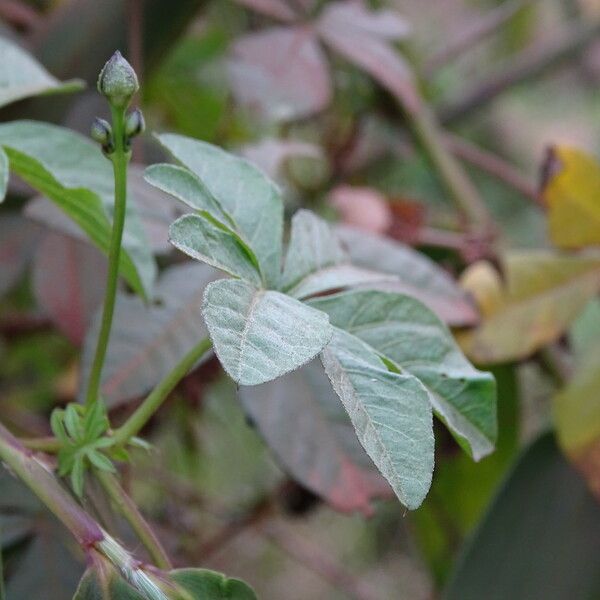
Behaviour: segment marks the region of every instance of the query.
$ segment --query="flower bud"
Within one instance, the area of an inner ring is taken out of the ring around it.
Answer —
[[[138,80],[135,72],[129,63],[123,57],[119,51],[116,51],[105,65],[100,73],[98,81],[98,89],[109,101],[113,106],[123,108],[127,106],[139,88]]]
[[[112,129],[111,125],[106,120],[96,117],[92,124],[90,133],[92,138],[101,145],[105,154],[111,154],[114,150],[114,143]]]
[[[145,129],[145,122],[141,109],[137,108],[128,114],[126,118],[125,127],[125,132],[128,139],[132,138],[142,133]]]

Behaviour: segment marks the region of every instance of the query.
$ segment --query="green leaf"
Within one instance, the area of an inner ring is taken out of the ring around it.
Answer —
[[[420,380],[427,390],[433,408],[454,434],[461,445],[477,460],[493,451],[497,433],[495,383],[494,378],[490,374],[479,371],[472,366],[460,351],[447,327],[422,303],[408,296],[386,292],[363,290],[346,292],[311,301],[310,305],[329,314],[331,324],[345,330],[359,338],[380,354]]]
[[[208,285],[204,296],[203,313],[218,358],[232,379],[241,385],[256,385],[276,378],[299,367],[316,356],[331,339],[332,329],[325,314],[307,306],[294,299],[279,292],[260,290],[245,282],[237,280],[219,280]]]
[[[281,289],[293,297],[302,298],[336,289],[359,285],[395,281],[394,277],[381,273],[364,269],[351,265],[349,257],[337,236],[327,223],[308,210],[299,210],[292,219],[291,235],[282,276]]]
[[[234,223],[229,214],[225,212],[219,203],[198,177],[186,168],[170,164],[156,164],[148,167],[144,172],[144,178],[148,183],[164,192],[173,196],[195,210],[209,213],[215,220],[232,227]]]
[[[180,162],[200,178],[203,183],[220,204],[233,218],[245,240],[257,256],[260,266],[269,287],[277,287],[280,278],[282,233],[283,229],[283,203],[278,188],[261,171],[246,161],[230,154],[215,146],[189,138],[172,134],[164,134],[157,137],[161,144]]]
[[[243,279],[259,286],[262,286],[262,277],[251,255],[237,234],[225,226],[209,218],[208,213],[185,215],[173,223],[169,229],[169,240],[176,248],[195,259],[222,270],[231,275]]]
[[[3,149],[0,146],[0,204],[4,201],[7,192],[9,177],[9,161],[7,156]]]
[[[52,76],[32,57],[21,48],[4,37],[0,37],[0,55],[2,59],[0,63],[0,107],[30,96],[55,93],[72,92],[84,88],[84,83],[80,80],[71,80],[63,83]]]
[[[578,475],[561,454],[552,435],[547,433],[529,447],[500,491],[459,560],[457,568],[443,597],[446,600],[532,600],[590,599],[600,597],[600,507]]]
[[[300,210],[292,217],[290,241],[287,252],[281,283],[281,290],[288,292],[300,284],[302,280],[316,272],[326,268],[349,262],[349,259],[337,237],[326,222],[318,217],[313,212],[306,210]]]
[[[474,325],[478,320],[477,310],[468,296],[444,269],[424,255],[403,244],[386,237],[368,233],[355,228],[343,226],[336,228],[336,232],[346,247],[353,265],[396,276],[393,281],[377,284],[375,288],[402,293],[416,298],[422,302],[448,324],[452,326]]]
[[[190,600],[257,600],[257,596],[254,592],[247,584],[240,580],[236,579],[229,579],[220,573],[204,569],[180,569],[169,572],[170,577],[175,583],[186,591],[191,594]]]
[[[322,353],[322,362],[333,387],[347,410],[360,442],[377,467],[387,480],[402,503],[409,509],[415,509],[421,504],[430,487],[434,461],[434,442],[432,430],[432,413],[427,391],[413,375],[389,371],[376,353],[360,339],[340,329],[335,329],[332,340]]]
[[[57,126],[29,121],[16,121],[0,125],[0,143],[9,157],[11,169],[33,187],[55,202],[88,236],[96,246],[107,254],[110,242],[114,184],[111,166],[96,146],[79,134]],[[120,268],[121,273],[135,291],[144,296],[149,296],[156,273],[156,267],[135,212],[129,205],[124,234]]]
[[[349,513],[359,511],[368,516],[373,515],[373,500],[391,497],[391,489],[360,445],[349,417],[332,388],[319,362],[315,360],[298,370],[260,386],[242,387],[239,392],[239,397],[246,413],[255,425],[282,467],[297,481],[320,497],[336,510]]]
[[[99,452],[95,450],[88,450],[86,453],[87,458],[93,466],[103,471],[112,472],[114,473],[116,470],[114,466],[110,460]]]

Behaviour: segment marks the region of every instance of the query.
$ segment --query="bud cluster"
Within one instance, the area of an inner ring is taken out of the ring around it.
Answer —
[[[130,104],[131,100],[139,88],[138,80],[135,71],[119,51],[116,51],[103,68],[98,79],[98,90],[105,96],[112,107],[124,112]],[[115,136],[112,126],[105,119],[95,118],[91,128],[91,137],[100,144],[105,155],[110,156],[115,150]],[[132,138],[142,133],[145,128],[145,122],[141,109],[137,108],[125,115],[123,147],[128,151]]]

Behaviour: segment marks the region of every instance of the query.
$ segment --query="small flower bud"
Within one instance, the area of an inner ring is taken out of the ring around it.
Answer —
[[[117,50],[105,65],[100,73],[98,81],[98,89],[109,101],[113,106],[123,108],[127,106],[139,88],[138,80],[135,72],[129,63],[123,57]]]
[[[127,138],[132,138],[142,133],[145,129],[145,122],[141,109],[137,108],[126,116],[125,130]]]
[[[105,154],[111,154],[114,150],[114,143],[112,129],[111,125],[106,120],[96,117],[92,123],[91,132],[91,137],[102,146],[102,148]]]
[[[110,142],[112,138],[112,127],[106,120],[96,117],[93,122],[91,128],[91,136],[94,140],[100,144],[104,145]]]

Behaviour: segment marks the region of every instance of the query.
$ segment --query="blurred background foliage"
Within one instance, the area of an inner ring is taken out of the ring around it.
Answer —
[[[174,130],[243,153],[277,179],[285,191],[289,213],[304,205],[331,219],[350,223],[417,248],[458,279],[468,267],[464,286],[475,294],[483,314],[487,290],[473,270],[483,258],[493,265],[503,264],[503,253],[517,249],[549,249],[557,238],[550,236],[545,210],[551,198],[538,186],[547,147],[576,147],[592,155],[600,155],[600,9],[597,0],[371,0],[370,9],[393,11],[394,17],[374,25],[377,43],[393,44],[414,75],[409,77],[441,124],[438,139],[464,167],[491,217],[493,236],[474,234],[465,225],[429,156],[410,136],[410,113],[385,82],[394,68],[372,49],[354,41],[363,57],[374,51],[375,64],[365,70],[329,45],[313,40],[311,26],[332,2],[245,0],[0,0],[0,34],[22,45],[59,79],[83,78],[89,85],[82,93],[24,100],[0,110],[0,121],[33,117],[66,125],[87,134],[92,117],[104,111],[93,89],[97,72],[116,47],[124,51],[142,78],[140,99],[150,131]],[[525,351],[490,361],[498,383],[499,440],[496,451],[477,464],[464,454],[442,426],[436,432],[436,468],[431,492],[421,509],[407,515],[397,502],[377,502],[371,518],[337,513],[282,470],[236,399],[236,390],[211,361],[186,378],[146,431],[156,449],[149,454],[140,453],[125,479],[177,563],[207,566],[248,580],[264,599],[489,598],[600,598],[599,508],[581,476],[568,463],[552,434],[539,435],[567,420],[560,445],[596,487],[598,479],[597,455],[573,442],[570,402],[588,402],[581,418],[597,433],[600,392],[597,351],[600,311],[592,304]],[[33,274],[40,259],[41,227],[18,215],[29,193],[16,180],[0,214],[0,403],[3,420],[22,433],[45,435],[51,408],[76,398],[78,333],[68,328],[74,314],[59,315]],[[16,532],[2,531],[8,580],[26,558],[32,527],[45,531],[47,519],[38,516]],[[150,134],[133,150],[136,162],[149,163],[162,157]],[[47,579],[73,578],[63,565],[44,558]],[[27,597],[23,581],[9,582],[9,600]],[[46,265],[57,286],[69,265]],[[157,236],[164,235],[169,217],[154,213]],[[513,338],[529,335],[519,316],[514,318]],[[600,184],[590,189],[600,215]],[[89,271],[81,289],[99,286]],[[586,379],[564,384],[582,370]],[[266,42],[257,35],[278,28]],[[64,598],[59,585],[49,598]],[[19,512],[38,511],[19,502]],[[595,183],[600,177],[587,171],[585,177]]]

